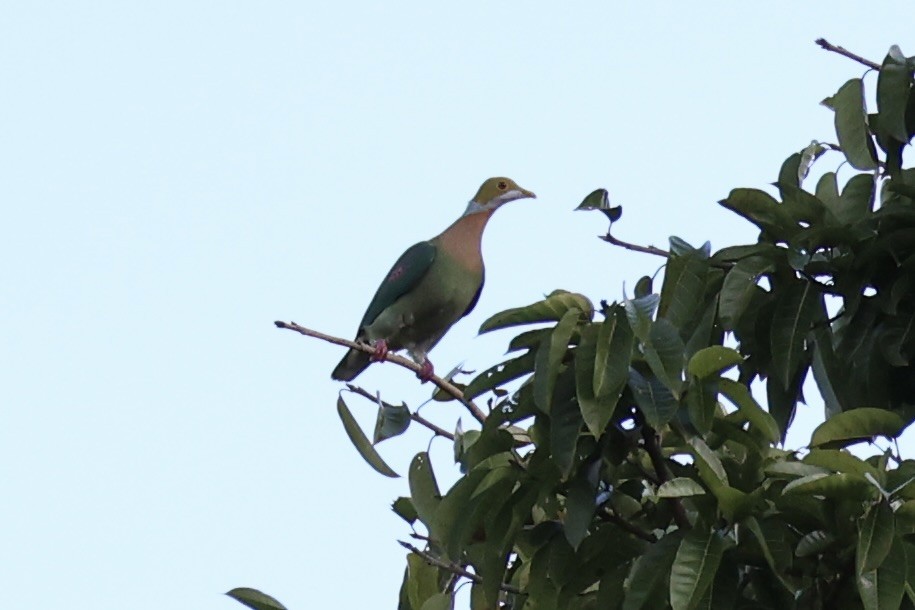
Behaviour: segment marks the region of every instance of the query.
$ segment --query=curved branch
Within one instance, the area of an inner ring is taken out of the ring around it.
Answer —
[[[613,236],[609,232],[605,235],[597,236],[601,239],[613,245],[622,247],[628,250],[660,256],[666,258],[670,258],[670,252],[653,246],[642,246],[623,241]]]
[[[371,354],[375,351],[373,347],[365,343],[360,343],[329,335],[301,326],[294,322],[274,321],[275,327],[291,330],[307,336],[319,339],[331,343]],[[449,381],[434,375],[429,379],[433,384],[462,403],[481,424],[486,421],[486,414],[471,401],[465,398],[462,391]],[[386,360],[419,374],[423,368],[411,360],[396,354],[389,354]]]
[[[825,50],[836,53],[853,60],[872,69],[880,70],[881,66],[876,63],[851,52],[840,46],[833,45],[823,38],[815,39],[815,43]]]

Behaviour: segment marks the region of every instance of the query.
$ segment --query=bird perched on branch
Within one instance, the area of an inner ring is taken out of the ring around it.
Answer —
[[[427,382],[434,374],[434,368],[426,356],[453,324],[472,311],[478,300],[484,283],[484,267],[481,250],[482,233],[493,212],[505,203],[522,198],[534,198],[535,194],[523,188],[509,178],[497,177],[485,181],[468,205],[465,213],[440,234],[430,240],[417,243],[401,255],[381,284],[368,307],[357,331],[356,341],[368,343],[374,347],[374,354],[350,349],[331,374],[333,379],[351,381],[373,362],[385,360],[389,351],[406,349],[422,369],[417,376]]]

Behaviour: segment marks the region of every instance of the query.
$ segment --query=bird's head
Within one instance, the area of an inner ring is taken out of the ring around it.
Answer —
[[[465,214],[494,210],[505,203],[522,198],[535,198],[536,194],[521,187],[511,179],[503,177],[495,177],[487,180],[481,185],[478,191],[469,204]]]

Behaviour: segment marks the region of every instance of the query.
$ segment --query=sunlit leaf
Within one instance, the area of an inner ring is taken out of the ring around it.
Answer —
[[[896,413],[884,409],[872,408],[859,408],[833,416],[814,430],[811,441],[812,445],[818,447],[842,447],[881,436],[892,438],[898,437],[908,424]]]
[[[482,323],[479,333],[483,333],[498,329],[519,325],[560,320],[570,310],[577,309],[585,320],[590,320],[593,316],[593,305],[588,298],[580,294],[560,290],[556,290],[544,299],[528,306],[510,309],[494,315]]]
[[[777,442],[781,435],[779,428],[772,416],[757,403],[746,386],[727,378],[719,379],[719,389],[740,411],[747,421],[761,432],[766,440],[773,443]]]
[[[704,488],[698,483],[692,479],[685,477],[677,477],[661,484],[657,492],[657,496],[663,498],[675,498],[702,495],[706,493]]]
[[[733,349],[719,345],[713,345],[700,350],[690,358],[687,369],[690,374],[700,379],[704,379],[715,374],[719,374],[735,366],[743,361],[743,357],[740,353]]]
[[[287,610],[285,606],[272,597],[255,589],[242,587],[234,588],[225,594],[253,610]]]

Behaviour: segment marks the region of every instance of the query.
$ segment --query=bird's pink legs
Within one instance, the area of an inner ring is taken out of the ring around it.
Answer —
[[[417,376],[423,384],[431,380],[434,375],[434,368],[432,362],[425,358],[421,366],[421,370],[417,374]]]
[[[388,355],[389,349],[386,340],[380,339],[374,342],[374,353],[370,355],[370,360],[374,362],[382,362],[386,360]]]

